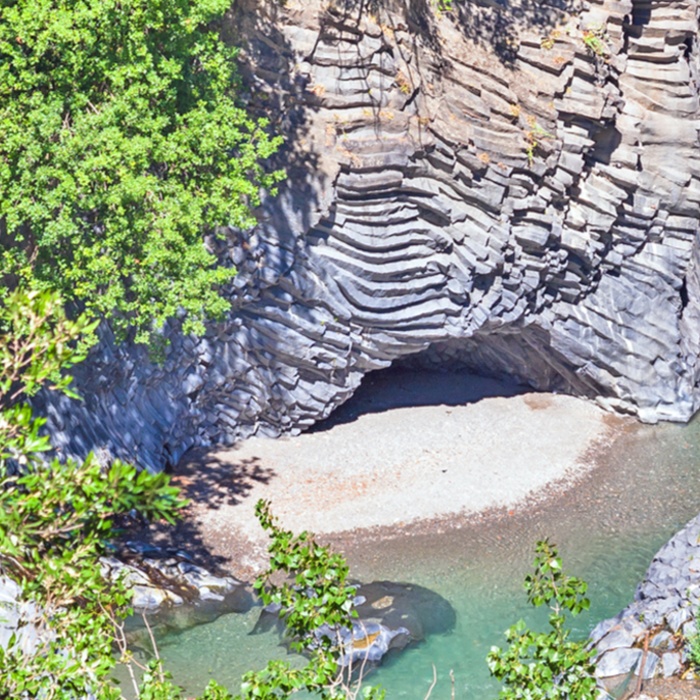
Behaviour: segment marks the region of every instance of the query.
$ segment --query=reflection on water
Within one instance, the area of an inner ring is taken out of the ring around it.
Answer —
[[[392,541],[368,542],[362,547],[348,544],[345,548],[354,576],[366,581],[381,579],[409,582],[429,588],[449,601],[456,612],[456,624],[452,632],[430,635],[426,641],[391,658],[372,675],[372,681],[386,686],[388,697],[423,698],[431,682],[435,664],[439,680],[432,697],[450,697],[450,670],[454,673],[456,698],[495,698],[498,689],[489,678],[484,659],[491,645],[503,643],[503,631],[520,617],[533,621],[538,617],[527,607],[521,581],[531,564],[535,540],[547,535],[558,544],[568,570],[589,581],[592,610],[575,621],[578,634],[586,634],[599,619],[615,614],[630,601],[636,584],[656,551],[670,535],[700,510],[699,458],[700,452],[700,421],[687,425],[634,426],[618,439],[599,467],[577,486],[548,504],[537,506],[523,513],[494,515],[490,520],[469,524],[438,534],[405,536]],[[259,667],[269,658],[286,654],[273,634],[250,636],[256,617],[255,611],[249,614],[224,616],[213,623],[162,638],[162,653],[175,678],[191,692],[200,692],[211,675],[235,690],[242,672]]]

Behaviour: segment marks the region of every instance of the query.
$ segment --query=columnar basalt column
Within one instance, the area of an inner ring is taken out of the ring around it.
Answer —
[[[232,257],[240,271],[231,290],[232,313],[200,339],[181,337],[174,326],[165,365],[152,365],[142,349],[114,346],[108,330],[89,362],[75,372],[84,403],[46,395],[38,402],[63,453],[80,454],[95,448],[157,470],[195,443],[230,443],[254,433],[273,435],[307,428],[349,397],[366,373],[412,355],[432,366],[467,366],[483,372],[512,374],[540,389],[566,391],[645,420],[687,420],[697,408],[700,298],[697,237],[699,201],[697,1],[664,2],[516,3],[506,6],[455,0],[455,11],[438,15],[431,3],[408,0],[383,3],[289,0],[283,9],[277,3],[240,5],[227,30],[243,44],[251,109],[270,109],[288,140],[280,160],[288,169],[288,182],[260,210],[260,223],[252,233],[231,232],[221,254]]]

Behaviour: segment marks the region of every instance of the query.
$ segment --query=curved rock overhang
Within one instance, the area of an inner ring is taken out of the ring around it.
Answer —
[[[272,435],[308,428],[349,397],[366,373],[421,352],[434,364],[468,366],[482,372],[511,374],[539,389],[565,391],[646,420],[687,420],[697,409],[700,335],[698,87],[698,3],[693,0],[499,4],[455,0],[455,11],[440,16],[428,0],[396,2],[289,0],[286,5],[245,2],[232,17],[229,30],[245,39],[250,105],[265,105],[288,138],[281,160],[290,175],[278,196],[263,205],[258,228],[247,234],[231,232],[225,251],[240,269],[230,294],[234,309],[225,323],[213,324],[202,340],[173,333],[165,365],[153,366],[141,348],[115,346],[104,328],[102,343],[75,375],[84,403],[46,394],[39,400],[57,444],[66,455],[97,449],[157,470],[194,444],[231,443],[254,433]]]

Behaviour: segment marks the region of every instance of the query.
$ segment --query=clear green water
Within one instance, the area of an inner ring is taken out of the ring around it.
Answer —
[[[576,620],[578,633],[585,634],[601,619],[615,614],[631,600],[636,585],[657,549],[681,526],[700,511],[700,421],[685,425],[637,426],[618,439],[596,469],[579,485],[545,504],[514,514],[498,513],[438,534],[404,534],[398,539],[345,547],[354,575],[361,580],[390,580],[416,583],[433,590],[448,600],[458,614],[455,628],[447,634],[435,635],[389,659],[372,675],[371,681],[384,685],[389,698],[424,698],[436,666],[439,681],[432,698],[450,697],[450,670],[454,673],[456,698],[495,698],[498,688],[489,678],[484,659],[491,645],[502,643],[504,630],[518,618],[535,619],[526,604],[521,582],[530,565],[534,541],[547,535],[559,545],[567,569],[589,581],[593,609]],[[191,693],[199,692],[211,676],[235,690],[243,671],[261,666],[270,656],[285,656],[274,634],[251,635],[258,611],[247,614],[223,616],[214,622],[184,631],[160,635],[161,653],[175,677]]]

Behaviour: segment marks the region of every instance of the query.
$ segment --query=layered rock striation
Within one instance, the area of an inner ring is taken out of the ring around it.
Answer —
[[[230,291],[232,313],[200,339],[179,335],[174,324],[164,365],[153,365],[141,348],[115,345],[107,327],[89,362],[75,372],[84,403],[46,394],[38,400],[62,452],[81,455],[91,448],[156,469],[177,460],[191,444],[231,443],[254,433],[272,436],[309,427],[351,396],[366,373],[397,361],[515,376],[536,388],[582,395],[646,421],[686,420],[699,408],[700,286],[698,231],[700,152],[698,148],[698,4],[696,0],[509,3],[455,1],[454,12],[440,14],[429,0],[371,3],[361,0],[289,0],[285,6],[250,3],[239,6],[227,30],[244,45],[250,105],[279,116],[275,126],[288,136],[281,160],[290,175],[280,194],[263,205],[258,226],[251,232],[230,231],[219,252],[240,270]]]

